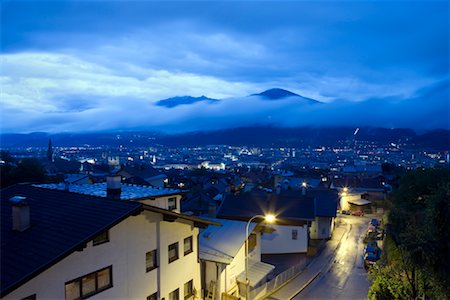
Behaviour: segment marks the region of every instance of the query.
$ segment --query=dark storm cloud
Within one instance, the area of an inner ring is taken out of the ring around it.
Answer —
[[[276,122],[287,126],[352,122],[383,126],[416,126],[418,117],[429,119],[427,127],[444,127],[442,113],[432,108],[448,106],[448,98],[427,96],[419,89],[445,82],[449,77],[449,5],[447,1],[417,2],[378,2],[234,1],[151,1],[4,1],[2,5],[2,71],[3,98],[1,107],[4,118],[1,129],[10,131],[59,130],[61,121],[65,130],[74,130],[152,127],[176,131],[179,127],[197,129],[202,122],[214,127]],[[293,108],[283,102],[264,104],[241,97],[276,86],[329,103],[326,107],[304,113],[304,108]],[[178,95],[206,96],[227,99],[214,108],[202,105],[168,110],[153,107],[154,101]],[[367,110],[376,111],[371,120],[361,118]],[[140,111],[159,116],[150,122]],[[89,123],[93,116],[100,121],[95,124]],[[110,119],[110,114],[120,112],[120,116]],[[430,114],[439,114],[435,120]]]

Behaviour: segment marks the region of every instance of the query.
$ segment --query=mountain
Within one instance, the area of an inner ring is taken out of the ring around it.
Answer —
[[[189,96],[179,96],[170,98],[160,100],[156,102],[156,105],[171,108],[181,105],[186,105],[204,101],[210,103],[214,103],[219,101],[219,100],[206,97],[206,96],[195,97]]]
[[[177,96],[157,101],[155,105],[170,108],[176,107],[180,105],[187,105],[199,102],[205,102],[211,104],[219,102],[221,100],[206,97],[206,96],[195,97],[189,96]],[[316,100],[304,97],[290,91],[279,88],[273,88],[257,94],[253,94],[249,96],[258,96],[264,99],[271,100],[278,100],[290,97],[295,97],[309,104],[315,104],[320,102]]]
[[[274,88],[267,90],[258,94],[253,94],[249,96],[259,96],[265,99],[272,100],[277,100],[286,98],[291,97],[296,97],[306,101],[311,104],[316,103],[322,103],[318,101],[313,99],[307,98],[297,94],[290,91],[279,88]]]

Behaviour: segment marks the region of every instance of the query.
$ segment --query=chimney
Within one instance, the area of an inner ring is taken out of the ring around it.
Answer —
[[[70,183],[65,181],[64,184],[64,191],[70,191]]]
[[[302,194],[303,196],[306,195],[307,187],[307,183],[306,182],[302,182]]]
[[[214,203],[210,203],[208,207],[208,217],[215,218],[216,218],[217,215],[216,210],[216,205]]]
[[[117,175],[113,176],[109,176],[105,179],[107,179],[107,197],[113,199],[120,200],[121,192],[121,177],[120,175]]]
[[[19,196],[15,196],[11,198],[10,197],[9,201],[12,202],[12,217],[13,225],[12,230],[22,232],[30,227],[30,208],[27,202],[25,197]]]

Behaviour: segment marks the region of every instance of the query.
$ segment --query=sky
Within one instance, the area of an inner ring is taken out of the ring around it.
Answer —
[[[438,128],[450,129],[449,14],[449,1],[160,1],[14,1],[2,0],[1,5],[1,79],[0,132],[70,132],[124,130],[156,130],[178,132],[256,125],[300,126],[374,126],[423,130]],[[251,95],[274,87],[286,89],[324,103],[319,105],[307,105],[295,97],[272,101]],[[221,101],[212,103],[204,102],[167,108],[155,105],[158,100],[185,95],[197,97],[204,95]]]

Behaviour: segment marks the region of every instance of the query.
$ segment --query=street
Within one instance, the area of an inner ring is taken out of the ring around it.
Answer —
[[[354,300],[366,298],[370,284],[367,278],[367,273],[363,265],[363,261],[362,257],[365,244],[362,242],[370,217],[364,217],[341,215],[339,217],[341,223],[340,226],[347,229],[334,256],[330,257],[330,262],[324,266],[319,276],[306,288],[292,299],[350,299]]]

